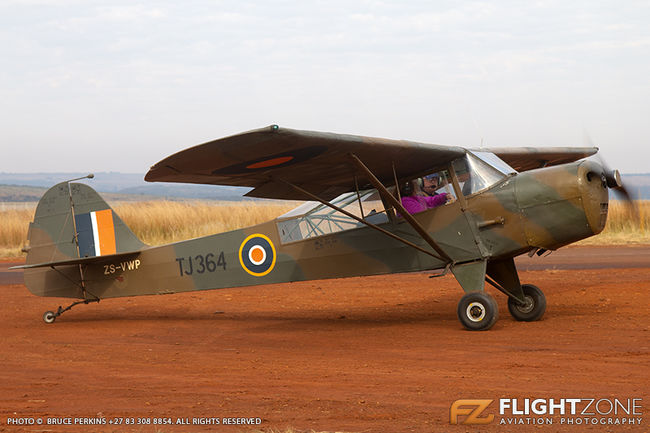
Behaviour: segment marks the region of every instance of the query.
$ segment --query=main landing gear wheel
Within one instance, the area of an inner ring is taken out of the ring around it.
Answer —
[[[526,302],[524,305],[514,298],[510,297],[508,299],[508,308],[511,315],[518,321],[535,321],[541,319],[546,309],[546,300],[542,291],[536,286],[529,284],[523,284],[522,288]]]
[[[54,312],[50,311],[46,311],[43,315],[43,321],[48,324],[54,323],[55,319],[56,321],[56,316]]]
[[[488,330],[495,324],[498,318],[498,307],[496,302],[493,297],[486,293],[482,292],[472,292],[464,295],[459,302],[457,311],[458,317],[463,326],[469,330]]]

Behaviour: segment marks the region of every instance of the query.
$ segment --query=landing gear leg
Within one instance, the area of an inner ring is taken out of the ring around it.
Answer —
[[[457,314],[460,321],[467,330],[488,330],[495,324],[498,318],[498,307],[494,298],[484,291],[487,261],[484,260],[465,264],[456,265],[451,268],[454,275],[461,286],[466,293],[458,303]]]
[[[43,314],[43,321],[48,324],[54,323],[57,317],[58,317],[75,306],[81,304],[87,304],[95,302],[100,302],[99,298],[94,299],[87,299],[75,302],[65,308],[59,306],[57,312],[47,311]]]

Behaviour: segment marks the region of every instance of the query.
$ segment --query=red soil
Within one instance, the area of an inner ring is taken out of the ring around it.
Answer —
[[[449,425],[450,405],[457,399],[495,399],[485,414],[495,414],[495,421],[479,431],[648,431],[650,378],[650,268],[522,271],[521,281],[535,284],[544,290],[548,304],[543,320],[532,323],[517,322],[509,316],[505,296],[489,289],[499,303],[500,319],[490,332],[464,331],[455,314],[462,292],[452,276],[429,280],[426,273],[308,282],[184,294],[109,300],[75,307],[49,326],[42,322],[41,314],[67,301],[34,297],[21,285],[0,286],[2,348],[0,355],[0,431],[123,432],[193,432],[208,431],[245,432],[292,427],[297,430],[385,432],[478,431],[477,426]],[[642,399],[643,424],[639,426],[559,426],[560,416],[553,417],[554,426],[500,426],[499,398],[548,398]],[[6,423],[17,416],[38,419],[74,417],[141,418],[152,423],[159,418],[191,418],[260,417],[259,426],[226,425],[14,426]]]

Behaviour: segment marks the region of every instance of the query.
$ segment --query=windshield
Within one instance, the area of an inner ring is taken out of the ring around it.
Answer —
[[[484,151],[472,151],[471,153],[485,162],[498,170],[502,173],[506,175],[512,174],[516,174],[518,172],[493,153]]]
[[[486,189],[490,187],[511,173],[517,172],[493,154],[488,152],[468,152],[465,157],[455,160],[452,164],[456,173],[463,195],[467,196]]]
[[[319,202],[308,202],[277,218],[277,222],[279,233],[282,243],[291,242],[355,228],[362,226],[362,223]],[[358,196],[356,192],[345,193],[330,202],[331,203],[372,224],[378,224],[388,221],[383,203],[376,189],[360,191]]]

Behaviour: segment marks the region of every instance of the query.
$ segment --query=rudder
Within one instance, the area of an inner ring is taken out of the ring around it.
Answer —
[[[90,257],[138,250],[145,246],[94,189],[84,184],[63,182],[52,187],[46,192],[38,203],[34,218],[29,228],[26,264],[48,262],[80,257]],[[78,242],[75,241],[75,227],[78,234]]]
[[[95,190],[86,184],[63,182],[52,187],[43,196],[37,206],[34,219],[30,224],[28,236],[26,265],[31,265],[64,261],[78,258],[93,257],[137,251],[146,247]],[[76,284],[66,283],[50,269],[25,269],[25,282],[31,293],[41,296],[83,297]],[[66,274],[75,275],[72,269],[60,269]],[[52,284],[54,278],[58,284]]]

